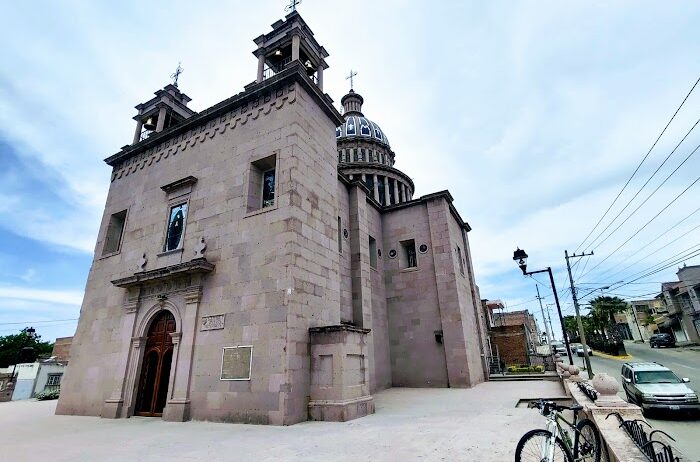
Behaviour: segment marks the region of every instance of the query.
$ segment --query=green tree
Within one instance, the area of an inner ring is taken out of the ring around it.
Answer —
[[[590,301],[591,309],[590,315],[594,335],[605,336],[609,326],[616,324],[614,317],[615,314],[622,313],[628,310],[629,306],[624,300],[618,297],[603,296],[599,296]]]
[[[660,321],[659,317],[653,314],[649,314],[645,319],[641,321],[641,324],[645,327],[649,326],[653,324],[658,324]]]
[[[576,317],[572,315],[568,315],[563,317],[564,321],[564,325],[567,335],[570,340],[579,338],[578,326],[577,324]]]
[[[16,362],[34,362],[38,357],[45,356],[49,356],[53,349],[53,342],[43,342],[38,334],[35,339],[28,335],[25,328],[18,333],[5,336],[0,336],[0,368],[8,367]]]

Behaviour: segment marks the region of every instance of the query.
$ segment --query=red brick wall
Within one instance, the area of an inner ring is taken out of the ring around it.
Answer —
[[[497,347],[501,360],[505,361],[506,365],[510,365],[527,364],[528,350],[526,337],[523,325],[509,326],[494,327],[491,331],[491,339],[494,349]]]

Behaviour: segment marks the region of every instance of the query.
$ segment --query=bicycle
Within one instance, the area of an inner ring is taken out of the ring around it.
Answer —
[[[528,408],[537,408],[542,415],[547,419],[546,429],[537,429],[527,432],[520,440],[516,448],[515,462],[553,462],[557,461],[574,462],[600,462],[602,449],[600,435],[593,422],[588,419],[578,420],[578,412],[584,408],[580,405],[570,406],[562,406],[551,401],[540,400],[529,403]],[[569,422],[561,413],[566,410],[573,411],[573,421]],[[573,445],[570,433],[573,432]]]

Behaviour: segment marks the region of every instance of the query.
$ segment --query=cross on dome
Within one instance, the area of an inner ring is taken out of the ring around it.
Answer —
[[[354,72],[351,68],[349,75],[346,78],[346,80],[350,79],[350,88],[351,92],[353,90],[354,82],[354,76],[358,75],[358,74],[355,70]]]

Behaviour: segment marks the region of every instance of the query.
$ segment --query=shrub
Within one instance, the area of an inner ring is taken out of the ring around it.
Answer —
[[[509,373],[528,373],[532,372],[536,373],[540,373],[544,372],[544,366],[534,366],[520,365],[516,366],[514,365],[507,368]]]
[[[59,389],[53,389],[51,390],[45,390],[39,393],[35,396],[37,400],[49,400],[58,399],[59,397]]]

